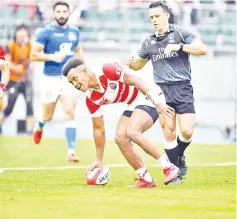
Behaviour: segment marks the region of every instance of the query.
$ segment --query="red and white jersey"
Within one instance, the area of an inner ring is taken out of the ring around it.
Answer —
[[[7,56],[5,51],[3,47],[1,45],[0,48],[0,65],[7,64],[8,63],[7,60]]]
[[[132,104],[134,101],[138,96],[140,92],[139,92],[138,88],[134,87],[135,86],[130,86],[122,82],[123,76],[123,69],[119,64],[115,63],[107,63],[103,65],[103,66],[101,75],[97,76],[100,86],[100,91],[94,89],[90,89],[90,91],[86,99],[86,104],[89,110],[93,117],[102,116],[101,107],[103,105],[118,103],[123,103]]]

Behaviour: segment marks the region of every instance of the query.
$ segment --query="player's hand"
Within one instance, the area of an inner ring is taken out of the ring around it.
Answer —
[[[168,56],[169,55],[173,52],[176,52],[181,49],[179,48],[182,47],[178,44],[168,44],[165,49],[164,52],[164,54]]]
[[[136,61],[136,60],[134,56],[130,57],[129,57],[126,62],[127,66],[130,67],[137,62]]]
[[[95,168],[103,168],[103,164],[102,160],[96,159],[96,161],[88,168],[87,172],[88,172],[94,169]]]
[[[57,54],[53,54],[52,57],[52,61],[57,62],[55,63],[60,63],[64,61],[62,60],[64,60],[66,56],[64,54],[56,53]]]
[[[156,105],[156,109],[159,115],[161,115],[165,118],[172,118],[175,114],[175,110],[171,107],[166,104],[162,103],[160,103]]]

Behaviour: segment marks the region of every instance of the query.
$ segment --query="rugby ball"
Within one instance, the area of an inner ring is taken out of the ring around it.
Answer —
[[[89,170],[86,174],[86,181],[88,185],[105,185],[109,180],[110,176],[110,172],[108,167],[106,166],[105,166],[101,168],[95,168],[90,171]]]

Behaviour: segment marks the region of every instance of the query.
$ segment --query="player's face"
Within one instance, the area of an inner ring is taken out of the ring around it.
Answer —
[[[73,84],[74,87],[78,90],[83,91],[81,92],[86,92],[88,90],[89,86],[89,77],[87,75],[87,67],[86,69],[85,65],[82,65],[76,68],[70,70],[67,77],[69,82]]]
[[[163,8],[159,7],[155,8],[151,8],[149,11],[149,16],[152,24],[155,30],[159,32],[162,32],[166,26],[167,26],[169,17],[169,13],[165,12]]]
[[[19,44],[24,44],[28,42],[29,40],[28,31],[25,29],[21,29],[17,31],[16,34],[16,42]]]
[[[55,9],[54,10],[54,17],[56,21],[59,24],[57,25],[63,26],[67,23],[69,16],[70,15],[68,7],[64,5],[57,5]]]

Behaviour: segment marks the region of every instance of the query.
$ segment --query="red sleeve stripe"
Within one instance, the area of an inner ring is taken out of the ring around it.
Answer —
[[[126,86],[125,89],[125,90],[120,101],[121,102],[125,102],[125,101],[127,98],[129,93],[129,89],[130,89],[128,85],[124,85]],[[121,82],[120,81],[120,83],[121,83]]]
[[[138,94],[139,91],[135,86],[133,94],[131,98],[127,104],[130,104],[134,101]]]
[[[119,83],[119,88],[116,99],[115,98],[114,103],[117,103],[118,102],[121,97],[122,99],[121,92],[123,88],[123,85]],[[125,87],[125,84],[124,85]]]
[[[87,97],[86,100],[86,104],[88,109],[91,114],[94,114],[100,107],[101,106],[94,103],[94,102]]]

